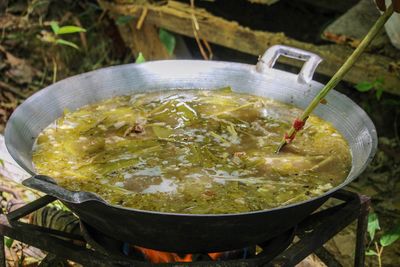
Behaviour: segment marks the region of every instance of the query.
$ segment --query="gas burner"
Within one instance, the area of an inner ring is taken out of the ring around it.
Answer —
[[[126,255],[130,258],[155,263],[182,262],[215,261],[242,260],[258,258],[264,262],[269,262],[288,247],[293,241],[295,234],[295,228],[292,228],[280,235],[260,244],[240,249],[228,251],[209,253],[198,253],[192,254],[174,253],[154,250],[149,248],[145,248],[117,240],[102,233],[91,226],[81,221],[80,220],[81,231],[84,238],[90,246],[96,250],[104,253],[109,252]]]
[[[294,266],[313,252],[322,260],[337,266],[341,266],[330,253],[323,248],[323,244],[330,239],[355,220],[358,220],[356,245],[354,266],[364,266],[364,244],[370,200],[368,197],[340,189],[330,197],[342,201],[341,203],[318,211],[310,215],[295,227],[278,236],[259,244],[255,244],[249,247],[227,252],[184,254],[165,252],[135,246],[134,242],[128,243],[122,242],[103,234],[91,226],[81,221],[81,235],[75,235],[30,224],[20,222],[19,219],[39,209],[56,200],[56,198],[46,195],[6,215],[0,213],[0,233],[2,237],[6,236],[46,251],[62,259],[68,259],[86,266],[136,266],[141,267],[162,265],[163,267],[176,266],[178,261],[180,267],[192,266],[199,267],[222,266],[226,267],[279,266]],[[5,266],[4,242],[0,241],[0,266]],[[294,236],[298,237],[299,241],[293,242]],[[175,262],[155,264],[172,260]]]

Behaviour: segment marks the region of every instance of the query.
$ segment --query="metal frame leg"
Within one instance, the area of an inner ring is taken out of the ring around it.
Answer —
[[[6,267],[6,263],[5,250],[5,236],[1,235],[0,236],[0,267]]]
[[[370,208],[370,204],[371,204],[370,200],[371,199],[364,196],[360,196],[361,202],[361,208],[359,216],[357,220],[356,246],[355,253],[354,266],[357,267],[361,267],[365,266],[365,235],[367,231],[368,223],[368,216]]]

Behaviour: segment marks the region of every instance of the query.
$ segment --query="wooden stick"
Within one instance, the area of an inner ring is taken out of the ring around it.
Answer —
[[[138,21],[136,25],[136,29],[139,30],[142,28],[143,24],[148,12],[148,8],[146,7],[144,7]]]
[[[311,113],[324,98],[328,93],[332,89],[338,84],[364,51],[366,48],[376,36],[389,18],[393,13],[393,5],[390,5],[387,9],[379,18],[371,28],[359,45],[345,62],[324,87],[314,98],[308,106],[300,117],[295,120],[291,128],[288,133],[286,133],[276,150],[276,154],[287,144],[291,142],[294,138],[297,132],[302,129],[307,119]]]

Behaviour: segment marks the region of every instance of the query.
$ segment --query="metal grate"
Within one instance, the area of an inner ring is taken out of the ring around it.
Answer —
[[[341,203],[314,213],[310,215],[295,228],[282,235],[258,245],[263,248],[263,252],[247,259],[241,259],[222,261],[212,261],[200,256],[201,261],[186,263],[179,263],[179,267],[217,267],[294,266],[313,252],[330,266],[341,266],[335,259],[322,245],[354,221],[358,220],[354,266],[364,266],[365,244],[365,237],[370,201],[368,197],[340,189],[330,197],[341,201]],[[56,198],[46,195],[6,215],[0,213],[0,266],[6,266],[4,248],[4,235],[50,253],[54,257],[71,260],[81,264],[86,267],[93,266],[133,266],[138,267],[157,266],[168,267],[177,266],[177,263],[166,263],[158,264],[150,263],[140,259],[125,255],[121,252],[109,249],[103,244],[96,242],[83,226],[82,235],[74,235],[60,231],[20,222],[19,219],[43,207],[56,200]],[[301,239],[297,242],[293,243],[294,234]],[[87,248],[86,243],[91,244],[91,249]]]

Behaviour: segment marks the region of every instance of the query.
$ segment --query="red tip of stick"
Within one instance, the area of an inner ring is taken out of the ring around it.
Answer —
[[[305,124],[305,120],[303,121],[297,118],[296,118],[293,123],[293,128],[294,128],[296,132],[301,130],[303,128]]]
[[[284,138],[286,142],[287,143],[291,143],[295,137],[296,133],[295,131],[293,134],[289,136],[288,133],[285,133]]]

